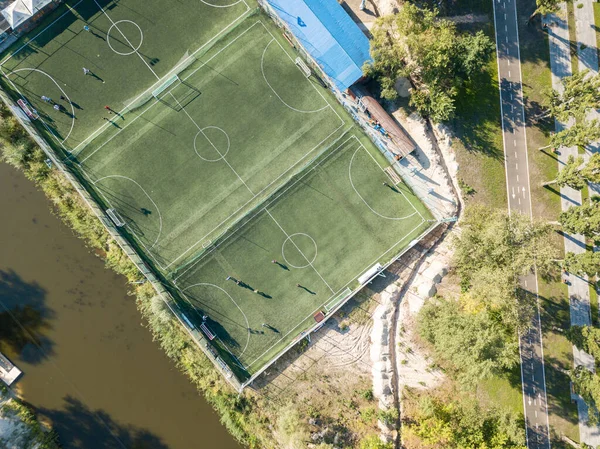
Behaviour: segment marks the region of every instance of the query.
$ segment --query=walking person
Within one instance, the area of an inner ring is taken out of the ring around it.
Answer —
[[[90,75],[92,72],[87,68],[83,67],[83,71],[84,75]]]
[[[104,109],[108,111],[110,115],[111,113],[112,115],[113,111],[110,107],[111,106],[104,106]]]
[[[52,102],[51,98],[48,97],[44,95],[42,95],[41,98],[44,102],[51,103],[52,103]]]

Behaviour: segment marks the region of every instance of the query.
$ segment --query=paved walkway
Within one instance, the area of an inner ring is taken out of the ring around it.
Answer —
[[[572,75],[570,52],[569,32],[567,20],[566,4],[562,3],[560,12],[555,15],[550,15],[546,20],[550,25],[548,29],[552,77],[552,85],[555,90],[562,92],[561,78]],[[589,285],[587,278],[570,274],[565,277],[569,281],[568,290],[570,302],[570,309],[571,325],[591,325],[591,315]],[[572,396],[577,403],[579,419],[580,442],[596,447],[600,445],[600,434],[597,428],[587,425],[587,419],[588,413],[587,406],[580,396]],[[581,192],[568,187],[564,187],[560,190],[562,211],[566,210],[570,207],[581,205],[582,198]],[[565,235],[564,242],[565,252],[582,253],[586,251],[585,237],[581,235]],[[594,359],[588,354],[573,346],[574,366],[583,365],[592,371],[594,368]],[[560,170],[564,167],[570,155],[577,156],[578,152],[577,148],[560,148],[558,157]],[[579,61],[580,66],[594,63],[594,58],[586,48],[582,53],[583,59]],[[556,121],[555,125],[557,133],[574,123],[563,123]],[[583,26],[581,14],[577,13],[585,9],[575,7],[579,23],[579,29]],[[595,54],[595,34],[592,48]],[[585,32],[585,39],[590,39]],[[597,70],[597,53],[595,59]],[[588,24],[590,19],[584,19]],[[593,22],[593,11],[591,19]],[[590,1],[590,11],[592,6]]]
[[[517,13],[515,0],[493,0],[494,16],[501,105],[503,138],[509,211],[519,213],[531,218],[532,214],[527,146],[525,131],[526,126],[522,87]],[[539,306],[528,330],[520,335],[521,376],[527,444],[529,449],[549,449],[550,445],[545,374]],[[537,297],[538,291],[536,274],[532,274],[520,279],[522,288]]]

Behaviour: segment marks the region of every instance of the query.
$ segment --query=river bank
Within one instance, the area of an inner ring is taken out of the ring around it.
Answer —
[[[41,418],[52,423],[65,448],[83,447],[87,448],[186,449],[198,447],[199,441],[218,449],[234,449],[240,447],[219,423],[219,417],[153,341],[150,334],[143,326],[133,297],[128,295],[127,280],[110,270],[51,212],[47,198],[21,173],[2,163],[0,167],[0,207],[7,213],[0,226],[0,301],[6,308],[0,308],[0,349],[25,373],[17,383],[22,397],[36,409]]]

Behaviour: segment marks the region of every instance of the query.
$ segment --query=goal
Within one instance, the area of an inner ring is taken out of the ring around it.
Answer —
[[[159,100],[160,100],[163,95],[164,95],[166,91],[176,83],[181,81],[178,75],[173,75],[162,83],[159,87],[152,91],[152,96]]]
[[[195,99],[200,96],[200,91],[195,87],[186,81],[181,79],[178,75],[173,75],[166,80],[152,92],[152,96],[157,100],[169,107],[178,112],[181,110]]]
[[[307,78],[311,76],[312,72],[311,70],[305,62],[299,57],[298,56],[295,60],[295,64],[297,65]]]
[[[106,209],[106,213],[113,222],[117,227],[121,227],[125,226],[126,223],[125,223],[120,215],[114,208]]]

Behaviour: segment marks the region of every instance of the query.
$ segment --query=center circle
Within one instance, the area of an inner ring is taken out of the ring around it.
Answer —
[[[194,149],[197,155],[203,160],[209,162],[216,162],[223,159],[228,154],[230,147],[230,139],[226,132],[220,128],[215,126],[208,126],[199,131],[194,138]]]
[[[139,50],[143,42],[143,33],[138,24],[130,20],[121,20],[114,23],[109,29],[107,33],[107,42],[110,48],[117,54],[125,56],[133,54]],[[128,37],[128,31],[139,35],[139,43],[136,47],[132,49],[133,43]],[[121,51],[116,49],[111,42],[111,32],[116,27],[115,35],[113,38],[116,46],[129,49],[129,51]],[[122,23],[125,26],[117,26]]]
[[[282,255],[284,260],[288,266],[299,269],[305,268],[309,266],[316,260],[317,254],[317,245],[314,239],[310,235],[303,233],[295,233],[286,238],[282,245]]]

